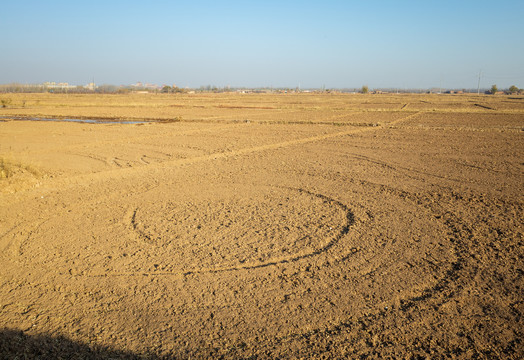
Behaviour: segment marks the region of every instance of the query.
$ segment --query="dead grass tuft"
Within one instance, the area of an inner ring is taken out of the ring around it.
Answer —
[[[40,171],[33,166],[28,164],[23,164],[19,161],[12,161],[7,159],[3,157],[0,157],[0,179],[5,179],[13,177],[17,172],[24,171],[29,173],[36,177],[40,177]]]
[[[5,159],[1,158],[0,159],[0,179],[2,179],[10,177],[12,173],[12,167],[10,163],[8,163]]]

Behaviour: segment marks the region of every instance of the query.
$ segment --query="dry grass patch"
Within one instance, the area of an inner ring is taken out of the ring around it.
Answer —
[[[6,179],[11,178],[22,172],[26,172],[30,174],[35,177],[40,177],[41,173],[37,168],[32,165],[28,164],[23,164],[22,162],[18,161],[11,160],[0,156],[0,179]]]

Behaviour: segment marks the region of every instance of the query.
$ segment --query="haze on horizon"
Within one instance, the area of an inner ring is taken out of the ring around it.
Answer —
[[[0,31],[3,35],[0,60],[0,83],[38,83],[50,81],[86,84],[94,78],[98,84],[129,84],[138,82],[195,87],[207,85],[241,87],[260,87],[353,88],[366,84],[371,88],[477,88],[478,72],[482,70],[481,87],[486,88],[494,84],[503,89],[513,85],[524,88],[524,49],[520,27],[524,14],[524,1],[376,1],[372,2],[348,1],[190,1],[84,1],[20,1],[3,3]]]

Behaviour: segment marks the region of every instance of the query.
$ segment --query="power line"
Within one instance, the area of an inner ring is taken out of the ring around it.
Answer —
[[[492,76],[484,76],[485,78],[492,79],[524,79],[524,76],[515,76],[517,77],[513,76],[509,77]]]

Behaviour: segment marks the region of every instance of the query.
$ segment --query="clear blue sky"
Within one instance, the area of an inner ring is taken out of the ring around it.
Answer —
[[[98,84],[129,84],[137,81],[195,87],[203,85],[229,86],[320,87],[359,87],[366,84],[371,88],[384,87],[415,88],[439,87],[450,88],[476,88],[478,72],[483,69],[481,87],[517,85],[524,88],[524,1],[462,1],[458,0],[412,1],[285,1],[187,1],[29,1],[2,1],[0,20],[0,83],[36,83],[50,81],[86,84],[94,77]]]

